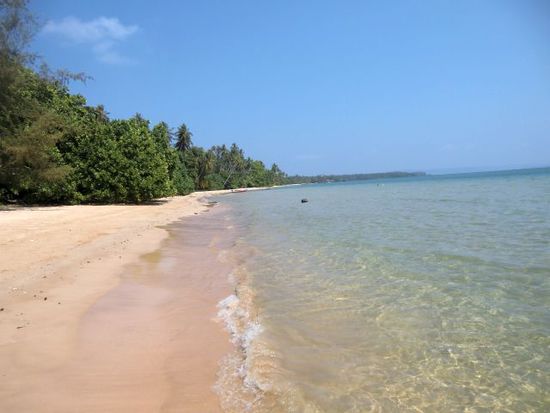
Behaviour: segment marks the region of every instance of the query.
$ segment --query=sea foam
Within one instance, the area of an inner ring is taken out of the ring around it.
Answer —
[[[256,338],[265,330],[256,316],[251,316],[252,300],[253,294],[249,288],[244,284],[242,275],[231,274],[230,280],[239,280],[234,293],[221,300],[218,304],[218,319],[224,323],[225,329],[229,332],[231,341],[236,348],[222,360],[215,389],[220,398],[224,411],[231,412],[249,412],[254,411],[254,406],[260,403],[263,396],[262,388],[267,386],[255,377],[253,366],[256,352],[262,352],[255,343]]]

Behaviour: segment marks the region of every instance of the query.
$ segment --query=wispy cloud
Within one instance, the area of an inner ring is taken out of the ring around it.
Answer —
[[[43,27],[43,33],[58,35],[73,43],[89,45],[94,54],[100,61],[110,64],[120,64],[131,63],[132,60],[122,55],[116,50],[116,46],[137,32],[140,28],[136,25],[125,25],[116,18],[100,17],[87,22],[74,17],[67,17],[59,21],[50,21]]]

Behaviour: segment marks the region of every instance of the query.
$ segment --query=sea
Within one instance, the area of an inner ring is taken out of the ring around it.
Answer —
[[[219,303],[219,315],[230,332],[236,350],[223,360],[216,389],[226,412],[550,412],[550,168],[524,170],[415,177],[294,186],[222,196],[216,200],[227,210],[229,226],[238,233],[234,245],[224,254],[235,263],[231,278],[236,291]]]

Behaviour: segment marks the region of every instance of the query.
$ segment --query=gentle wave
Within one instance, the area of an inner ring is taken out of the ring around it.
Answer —
[[[254,407],[263,399],[262,382],[257,380],[252,371],[253,352],[258,350],[254,349],[253,341],[262,333],[263,328],[257,317],[253,315],[251,290],[244,283],[245,277],[241,268],[240,275],[236,276],[236,271],[230,276],[236,282],[235,293],[228,296],[218,303],[218,318],[223,321],[226,329],[230,333],[231,342],[235,345],[235,350],[225,357],[221,364],[217,382],[215,389],[219,395],[223,409],[227,412],[252,412]]]

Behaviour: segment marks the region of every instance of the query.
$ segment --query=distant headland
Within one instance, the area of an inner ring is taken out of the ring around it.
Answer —
[[[419,176],[423,176],[428,175],[424,172],[407,172],[395,171],[393,172],[371,173],[331,175],[299,176],[301,175],[289,176],[286,179],[287,183],[291,184],[302,183],[327,183],[334,182],[357,181],[390,178],[397,178]]]

